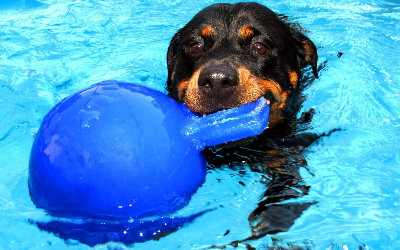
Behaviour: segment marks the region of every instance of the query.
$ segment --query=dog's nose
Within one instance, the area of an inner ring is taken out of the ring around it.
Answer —
[[[198,83],[200,90],[208,94],[222,94],[222,95],[231,93],[235,88],[238,84],[238,78],[237,73],[232,67],[223,65],[217,66],[210,66],[203,69],[199,76]]]

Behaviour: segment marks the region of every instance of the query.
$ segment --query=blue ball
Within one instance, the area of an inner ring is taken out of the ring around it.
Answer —
[[[31,198],[38,207],[43,208],[52,214],[59,216],[122,217],[132,216],[139,217],[163,214],[175,211],[187,204],[191,196],[204,181],[206,172],[204,160],[199,152],[186,137],[180,136],[179,132],[187,115],[181,105],[160,92],[137,85],[117,82],[104,82],[73,95],[55,106],[45,118],[34,143],[31,155],[29,184]]]
[[[30,161],[29,180],[30,195],[35,205],[58,217],[105,218],[115,219],[133,217],[146,217],[171,213],[185,206],[196,191],[204,183],[206,172],[206,163],[200,152],[204,147],[259,134],[267,127],[269,110],[265,100],[258,103],[200,118],[194,114],[186,107],[160,92],[139,85],[114,81],[106,81],[92,86],[65,99],[55,106],[46,116],[33,144]],[[242,127],[243,122],[248,125]]]

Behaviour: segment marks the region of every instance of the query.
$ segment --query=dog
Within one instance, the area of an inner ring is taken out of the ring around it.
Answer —
[[[258,238],[269,234],[288,230],[298,216],[313,203],[293,203],[279,204],[279,202],[307,194],[309,187],[303,184],[299,172],[299,167],[304,167],[306,163],[302,154],[305,148],[323,135],[300,133],[298,128],[311,121],[314,110],[305,111],[299,119],[296,118],[304,98],[301,91],[318,76],[318,56],[316,46],[305,34],[303,29],[297,24],[291,23],[287,17],[275,13],[265,6],[255,3],[244,3],[228,4],[224,3],[209,6],[199,12],[182,28],[176,32],[169,45],[167,56],[168,77],[166,86],[169,96],[186,105],[194,112],[200,115],[206,115],[252,102],[262,97],[267,98],[270,109],[269,126],[261,135],[231,147],[224,145],[205,150],[210,169],[223,166],[244,167],[243,163],[252,170],[265,174],[269,179],[264,196],[256,209],[249,217],[252,234],[249,238],[231,243],[234,245],[246,240]]]
[[[271,111],[269,127],[274,128],[287,121],[297,112],[299,103],[299,82],[301,78],[303,68],[309,65],[317,77],[317,50],[313,42],[303,34],[266,7],[256,3],[238,3],[236,4],[215,4],[204,9],[194,16],[192,20],[175,34],[169,46],[167,58],[168,72],[167,89],[170,96],[179,101],[184,103],[193,111],[200,114],[208,114],[221,110],[239,106],[256,100],[262,96],[268,99]]]

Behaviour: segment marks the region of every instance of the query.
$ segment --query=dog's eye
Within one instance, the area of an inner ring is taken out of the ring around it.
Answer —
[[[203,52],[203,44],[199,42],[195,42],[195,43],[190,44],[189,49],[190,47],[190,52],[195,54]]]
[[[261,55],[266,53],[268,50],[268,48],[263,44],[259,42],[256,42],[253,46],[252,48],[254,52]]]

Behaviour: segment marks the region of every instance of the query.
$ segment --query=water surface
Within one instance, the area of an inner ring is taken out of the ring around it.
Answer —
[[[310,186],[309,194],[286,202],[318,202],[303,212],[288,231],[266,236],[246,243],[261,249],[267,246],[296,246],[320,249],[400,249],[400,77],[399,70],[400,52],[400,4],[397,0],[365,1],[314,1],[286,0],[282,1],[260,1],[275,11],[290,16],[310,31],[308,35],[319,48],[320,63],[327,62],[318,79],[306,91],[307,99],[302,110],[314,108],[317,112],[311,124],[310,132],[326,132],[334,128],[343,129],[311,146],[304,155],[308,168],[300,168],[304,185]],[[29,199],[27,183],[29,154],[33,139],[45,114],[61,99],[96,82],[109,79],[139,83],[163,91],[167,74],[165,61],[168,44],[174,33],[202,8],[217,1],[163,1],[108,0],[96,1],[72,0],[3,0],[0,4],[0,228],[0,249],[86,249],[90,247],[74,241],[66,242],[28,223],[28,219],[45,217],[44,212],[36,209]],[[185,212],[197,212],[201,209],[214,209],[176,232],[158,240],[135,244],[138,249],[186,249],[228,244],[251,236],[248,216],[255,208],[265,189],[262,173],[225,167],[209,171],[206,182],[193,198]],[[117,243],[109,243],[98,248],[128,248]]]

